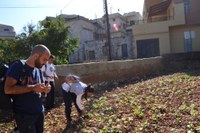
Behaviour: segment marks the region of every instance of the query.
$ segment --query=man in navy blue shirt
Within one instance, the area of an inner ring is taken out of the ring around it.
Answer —
[[[23,64],[21,61],[15,61],[9,68],[7,72],[7,75],[4,90],[5,88],[5,93],[8,94],[12,95],[13,103],[13,110],[17,127],[20,133],[43,133],[44,127],[44,108],[41,99],[41,93],[48,93],[50,90],[50,86],[49,84],[39,83],[37,71],[45,64],[49,58],[51,54],[49,50],[46,46],[42,45],[36,45],[33,49],[29,57],[28,57]]]

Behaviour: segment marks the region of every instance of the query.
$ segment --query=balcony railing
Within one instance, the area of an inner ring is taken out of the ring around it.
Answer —
[[[136,21],[135,25],[148,23],[159,22],[165,21],[174,20],[174,16],[160,16],[162,17],[157,17],[146,19],[144,19]]]
[[[15,37],[16,33],[14,32],[10,32],[0,31],[0,37],[12,37],[10,38]]]

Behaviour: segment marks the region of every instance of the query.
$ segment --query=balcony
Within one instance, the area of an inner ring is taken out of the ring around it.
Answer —
[[[149,23],[158,22],[167,21],[174,20],[174,16],[161,16],[159,17],[155,17],[148,19],[144,19],[136,21],[135,25]]]
[[[15,32],[5,31],[0,31],[0,38],[14,38],[16,33]]]
[[[161,13],[166,12],[171,2],[171,0],[167,0],[165,1],[160,3],[152,6],[149,8],[149,17],[150,17],[161,14]]]

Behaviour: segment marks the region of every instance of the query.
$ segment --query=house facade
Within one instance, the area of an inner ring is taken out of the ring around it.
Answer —
[[[157,56],[162,55],[168,53],[178,53],[185,52],[200,51],[200,38],[198,37],[200,33],[200,16],[197,15],[200,10],[197,5],[200,5],[200,0],[145,0],[143,8],[143,20],[138,24],[133,26],[134,45],[136,46],[135,52],[138,58],[143,58]]]
[[[77,15],[67,15],[61,14],[61,16],[64,20],[65,21],[65,25],[70,27],[70,36],[73,38],[78,38],[78,41],[79,47],[75,52],[74,54],[69,57],[69,62],[72,63],[84,62],[86,59],[85,46],[86,42],[94,40],[94,36],[95,26],[90,20],[84,17]]]
[[[79,47],[75,52],[74,54],[70,56],[69,61],[71,63],[73,63],[95,61],[107,60],[108,56],[108,47],[106,41],[106,22],[104,17],[92,20],[90,20],[84,17],[77,15],[67,15],[61,14],[61,16],[65,21],[66,26],[69,26],[70,28],[71,37],[77,37],[79,40]],[[137,12],[133,12],[122,15],[118,13],[112,14],[109,15],[110,30],[111,40],[111,55],[113,60],[124,59],[130,59],[135,58],[133,43],[132,25],[136,24],[138,22],[138,18],[141,18],[141,15]]]
[[[13,39],[14,38],[16,34],[13,27],[8,25],[0,24],[0,38],[3,39]]]
[[[112,60],[128,59],[133,58],[134,58],[133,47],[133,39],[132,32],[131,32],[127,29],[128,25],[127,27],[128,22],[126,18],[127,18],[132,15],[132,14],[125,16],[118,13],[113,13],[115,14],[111,14],[108,16],[109,20],[110,29],[111,47],[111,56]],[[101,20],[103,27],[105,27],[105,31],[106,29],[106,21],[104,17],[102,17]],[[106,51],[105,48],[106,48],[105,46],[104,51]]]

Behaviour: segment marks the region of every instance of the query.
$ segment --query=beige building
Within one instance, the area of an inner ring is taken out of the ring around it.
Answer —
[[[5,39],[13,39],[14,38],[16,34],[13,27],[8,25],[0,24],[0,38]]]
[[[145,0],[143,8],[143,20],[137,25],[133,26],[133,35],[135,39],[135,47],[136,47],[135,51],[137,54],[137,58],[142,58],[162,55],[168,53],[178,53],[183,52],[200,51],[200,38],[198,37],[200,33],[200,16],[196,15],[200,12],[199,4],[200,6],[200,0]]]
[[[84,62],[86,60],[85,49],[85,44],[86,42],[94,40],[95,35],[94,37],[95,26],[90,20],[84,17],[77,15],[69,15],[61,14],[60,16],[64,19],[65,23],[65,25],[70,27],[70,36],[73,38],[78,38],[78,41],[79,47],[75,52],[74,54],[70,56],[69,61],[71,63]]]

